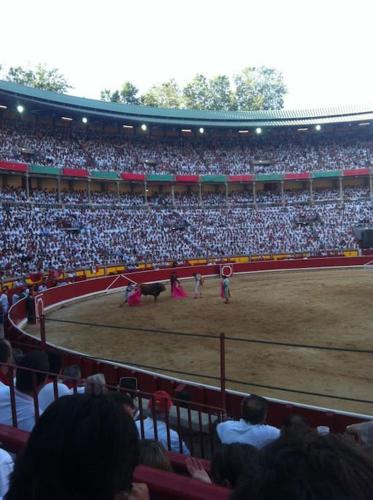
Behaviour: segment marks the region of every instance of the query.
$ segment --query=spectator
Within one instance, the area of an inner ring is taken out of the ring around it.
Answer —
[[[39,405],[42,412],[56,399],[62,396],[71,394],[71,392],[67,385],[66,385],[56,378],[61,374],[62,364],[62,358],[61,354],[56,351],[48,351],[49,368],[49,372],[54,375],[54,377],[49,378],[46,383],[41,389],[38,395]]]
[[[115,403],[104,396],[74,395],[60,398],[49,406],[36,425],[23,452],[17,459],[12,477],[7,500],[64,500],[68,499],[91,500],[118,500],[128,493],[131,499],[132,475],[139,458],[139,447],[137,431],[132,419]],[[143,486],[142,495],[135,497],[140,500],[149,499],[146,490]]]
[[[165,391],[160,390],[155,392],[149,402],[148,408],[152,411],[154,418],[150,416],[142,421],[136,421],[136,425],[141,436],[146,439],[156,439],[161,442],[165,448],[175,452],[180,453],[180,442],[182,453],[187,455],[191,455],[187,447],[177,432],[169,427],[165,421],[169,414],[171,408],[173,404],[171,396]],[[168,438],[171,444],[168,447]],[[142,425],[143,427],[143,435],[142,435]]]
[[[262,397],[255,395],[251,395],[242,400],[241,420],[237,421],[230,420],[218,424],[216,428],[217,434],[222,444],[240,443],[253,445],[258,448],[261,448],[280,436],[280,432],[277,428],[265,424],[268,410],[268,402]]]
[[[347,435],[350,435],[357,439],[357,440],[365,450],[373,458],[373,421],[367,421],[347,426],[346,431]]]
[[[7,315],[9,307],[8,288],[7,286],[4,286],[2,290],[2,292],[0,296],[0,300],[4,317]]]
[[[86,378],[85,383],[85,394],[96,395],[94,396],[101,395],[107,393],[106,382],[104,374],[100,373],[89,376],[89,377]]]
[[[36,419],[34,401],[34,396],[36,398],[47,377],[47,373],[37,373],[40,372],[48,372],[49,368],[48,358],[45,352],[37,351],[33,351],[28,353],[18,362],[18,366],[16,374],[15,402],[16,406],[17,426],[20,430],[31,431],[35,424]],[[0,424],[13,425],[10,392],[10,388],[5,386],[0,386]],[[42,409],[38,411],[42,414]]]
[[[64,382],[66,386],[70,389],[71,393],[74,393],[74,387],[76,387],[77,392],[83,394],[85,390],[84,385],[80,385],[82,377],[81,369],[78,364],[73,364],[75,365],[70,365],[64,368],[63,373]]]
[[[309,424],[305,418],[301,415],[297,414],[289,414],[284,420],[283,424],[281,428],[281,436],[288,437],[297,437],[297,436],[301,437],[305,434],[309,432],[313,432]]]
[[[172,472],[172,467],[169,459],[165,449],[162,444],[158,441],[153,440],[149,439],[140,440],[140,454],[139,463],[146,466],[165,471]]]
[[[2,500],[5,496],[8,491],[9,487],[9,477],[13,470],[14,465],[13,460],[10,454],[6,451],[0,448],[0,500]]]
[[[138,416],[139,413],[137,408],[134,402],[132,397],[128,394],[117,391],[112,391],[107,394],[108,398],[121,405],[126,412],[127,412],[135,421]]]
[[[0,339],[3,339],[5,335],[4,324],[4,318],[3,307],[1,301],[0,302]]]
[[[8,341],[4,339],[0,339],[0,363],[4,363],[11,364],[13,363],[13,358],[12,347]],[[10,386],[9,371],[9,367],[0,365],[0,387],[6,386]]]
[[[211,463],[211,473],[212,481],[200,461],[192,457],[188,457],[185,462],[189,473],[195,479],[208,483],[213,483],[230,488],[234,488],[243,473],[253,475],[259,461],[259,451],[254,446],[237,443],[226,445],[220,446],[213,456]]]
[[[369,500],[373,500],[373,462],[367,455],[356,447],[352,446],[340,437],[330,434],[326,436],[319,436],[315,433],[310,433],[301,438],[289,439],[283,437],[264,448],[261,457],[260,466],[252,476],[247,475],[244,481],[239,484],[232,496],[232,500],[274,500]]]

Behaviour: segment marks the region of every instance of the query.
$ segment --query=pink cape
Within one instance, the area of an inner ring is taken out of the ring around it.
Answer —
[[[138,288],[127,298],[127,302],[129,306],[139,306],[141,303],[141,292],[140,288]]]
[[[187,297],[188,295],[188,294],[181,285],[175,284],[172,291],[172,298],[177,299],[183,299]]]
[[[220,294],[221,298],[224,299],[226,298],[224,292],[224,287],[223,283],[221,283],[221,287]]]

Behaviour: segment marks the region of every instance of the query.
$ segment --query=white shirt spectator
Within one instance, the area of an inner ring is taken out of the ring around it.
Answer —
[[[261,448],[278,438],[280,435],[280,430],[272,426],[264,424],[252,424],[242,419],[238,421],[229,421],[223,422],[217,425],[217,433],[222,443],[227,444],[236,443],[249,444],[258,448]]]
[[[168,448],[167,431],[167,427],[165,422],[158,420],[156,421],[157,427],[157,440],[162,443],[166,450]],[[143,421],[144,429],[144,439],[156,439],[154,429],[154,423],[152,417],[148,417]],[[180,454],[179,438],[179,434],[175,430],[169,429],[170,439],[170,450]],[[190,455],[190,451],[182,440],[182,446],[183,454]],[[140,436],[141,434],[141,423],[138,419],[135,423],[138,429]]]
[[[34,399],[30,396],[15,389],[15,401],[17,412],[17,423],[19,429],[30,432],[33,428],[35,424],[35,418]],[[6,425],[13,426],[10,395],[10,388],[6,386],[0,386],[0,423]],[[39,414],[41,414],[43,410],[39,409]]]
[[[4,450],[0,448],[0,500],[7,494],[9,487],[9,477],[13,470],[14,464],[12,458],[10,454]]]
[[[0,297],[1,304],[2,306],[3,312],[5,315],[8,311],[9,307],[9,302],[7,294],[4,292],[3,292]]]
[[[54,386],[53,382],[49,382],[43,386],[38,395],[39,405],[40,409],[43,411],[53,402],[55,401]],[[57,382],[57,398],[67,395],[71,395],[72,391],[64,384],[60,382]]]

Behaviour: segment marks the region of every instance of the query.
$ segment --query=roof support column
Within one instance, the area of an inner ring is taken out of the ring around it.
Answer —
[[[199,184],[199,205],[202,206],[202,185],[200,181]]]
[[[370,199],[373,200],[373,181],[372,172],[369,176],[369,181],[370,195]]]
[[[116,187],[118,202],[120,198],[120,183],[118,179],[116,182]]]
[[[225,203],[228,208],[229,202],[228,204],[229,196],[229,191],[228,182],[226,182],[225,185]]]
[[[172,205],[174,209],[175,207],[175,186],[173,183],[171,187],[171,191]]]
[[[253,202],[256,208],[256,183],[254,180],[252,185],[253,191]]]
[[[310,204],[313,205],[313,179],[310,177]]]

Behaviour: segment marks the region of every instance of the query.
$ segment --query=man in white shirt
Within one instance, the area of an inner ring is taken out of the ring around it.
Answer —
[[[0,500],[7,494],[9,487],[9,477],[13,470],[14,464],[12,458],[9,453],[4,450],[0,447]]]
[[[231,420],[218,424],[216,430],[219,438],[222,444],[240,443],[253,445],[258,448],[261,448],[280,437],[280,430],[272,426],[265,424],[268,410],[268,402],[262,397],[254,395],[250,396],[242,400],[241,420],[237,421]]]
[[[2,291],[0,298],[1,305],[2,305],[3,313],[5,316],[8,312],[9,306],[9,301],[7,291],[8,293],[8,287],[5,286]]]
[[[180,438],[178,433],[169,427],[169,433],[170,447],[168,443],[167,423],[164,421],[167,413],[168,415],[173,403],[171,396],[165,391],[160,390],[155,392],[149,402],[149,408],[152,409],[154,403],[155,420],[150,416],[143,420],[144,435],[142,435],[141,428],[141,421],[136,421],[135,423],[138,429],[141,438],[146,439],[157,439],[165,448],[180,454]],[[183,441],[181,441],[182,453],[186,455],[190,455],[189,450]],[[155,432],[155,427],[157,431],[157,436]]]
[[[50,379],[48,379],[45,385],[41,389],[38,395],[39,405],[41,411],[45,411],[46,408],[56,399],[63,396],[72,394],[72,392],[67,385],[65,385],[62,381],[57,379],[55,383]],[[55,374],[57,378],[61,374],[62,362],[62,357],[58,352],[54,351],[49,351],[48,354],[49,368],[49,372]],[[56,393],[55,390],[55,384],[56,386]]]
[[[19,361],[16,375],[15,402],[18,428],[29,432],[33,429],[36,419],[34,401],[34,392],[36,396],[45,382],[46,378],[45,374],[22,369],[22,367],[43,372],[48,372],[49,368],[48,358],[45,352],[38,351],[33,351],[28,353]],[[0,423],[12,426],[13,424],[10,393],[10,388],[6,386],[0,387]],[[39,415],[43,411],[39,409]]]

